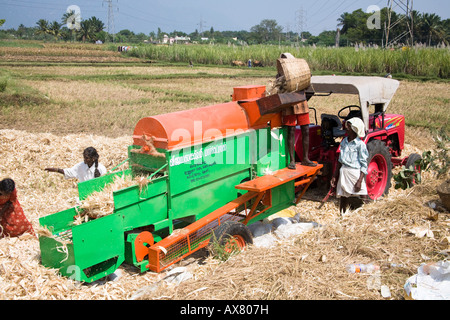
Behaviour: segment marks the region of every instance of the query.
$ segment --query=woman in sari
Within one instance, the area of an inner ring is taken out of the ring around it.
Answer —
[[[11,179],[7,178],[0,181],[0,238],[7,237],[17,237],[27,232],[34,235],[33,227],[26,217],[20,204],[17,198],[17,192],[15,186],[15,182]]]

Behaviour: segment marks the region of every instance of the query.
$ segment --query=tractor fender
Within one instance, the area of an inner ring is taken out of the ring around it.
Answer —
[[[367,144],[367,148],[369,153],[368,164],[368,173],[366,177],[366,183],[369,197],[374,200],[388,194],[391,185],[392,175],[392,168],[393,166],[389,149],[383,141],[376,139],[372,139]]]

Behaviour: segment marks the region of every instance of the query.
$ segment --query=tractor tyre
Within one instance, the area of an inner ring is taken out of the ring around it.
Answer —
[[[415,153],[411,153],[413,154],[410,154],[406,162],[405,167],[406,168],[410,168],[411,165],[414,169],[415,170],[420,172],[421,171],[421,167],[416,165],[415,163],[417,160],[421,160],[422,158],[419,154]]]
[[[222,248],[227,253],[231,253],[243,251],[247,245],[253,243],[253,238],[251,232],[247,226],[239,222],[233,221],[226,221],[216,228],[213,233],[210,243],[210,250],[214,255],[218,252],[217,247]]]
[[[413,154],[410,154],[406,162],[405,167],[405,168],[410,169],[408,168],[413,167],[414,170],[420,174],[421,174],[421,167],[420,165],[416,165],[416,161],[421,160],[422,160],[422,156],[416,153],[411,153]],[[414,179],[413,182],[414,185],[418,183],[420,183]]]
[[[367,148],[369,153],[368,164],[368,173],[366,177],[366,182],[368,194],[370,199],[375,200],[385,195],[387,195],[391,186],[392,172],[392,166],[391,156],[388,148],[382,141],[374,139],[367,144]]]

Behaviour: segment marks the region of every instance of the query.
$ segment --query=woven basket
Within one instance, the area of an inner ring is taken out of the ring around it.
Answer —
[[[303,59],[277,59],[277,69],[280,76],[284,76],[284,81],[281,87],[282,91],[291,92],[304,90],[310,86],[311,76],[311,72],[308,63]]]

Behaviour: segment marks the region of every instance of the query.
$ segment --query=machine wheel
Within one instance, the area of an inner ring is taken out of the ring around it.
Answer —
[[[418,160],[421,160],[422,158],[419,154],[415,153],[411,153],[406,162],[405,167],[408,168],[411,166],[413,166],[414,169],[420,172],[421,170],[420,165],[418,166],[414,163]]]
[[[252,234],[247,226],[239,222],[233,221],[226,221],[214,230],[213,235],[212,241],[215,242],[228,253],[232,253],[238,251],[243,251],[248,244],[252,244],[253,242]],[[213,253],[218,250],[214,249],[214,243],[210,248]]]
[[[368,173],[366,179],[366,183],[369,197],[374,200],[384,195],[388,194],[391,185],[392,173],[392,165],[391,156],[387,147],[379,140],[372,140],[366,145],[369,153],[368,166]]]
[[[145,231],[143,232],[142,232],[136,237],[134,242],[135,246],[135,253],[137,262],[140,262],[144,260],[144,259],[148,254],[148,248],[154,244],[154,240],[153,236],[150,232],[146,231]]]

